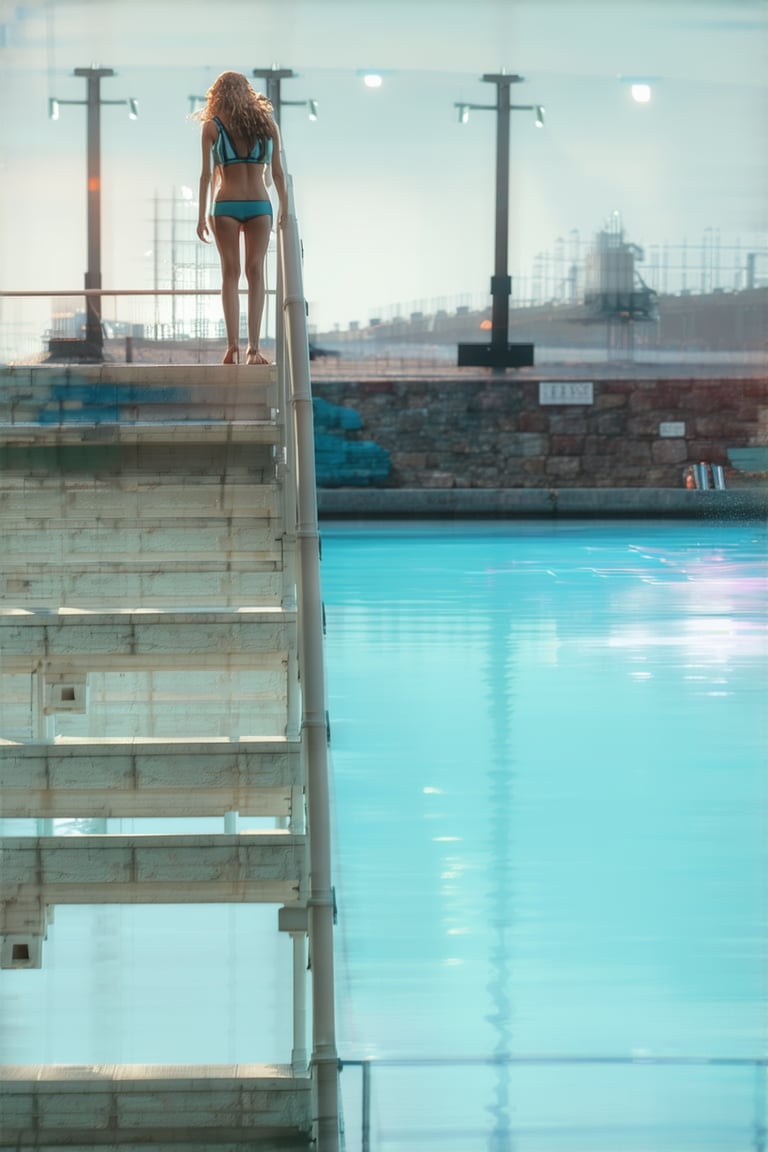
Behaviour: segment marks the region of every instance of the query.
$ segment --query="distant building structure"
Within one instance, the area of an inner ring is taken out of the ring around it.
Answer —
[[[644,254],[640,247],[625,240],[623,231],[617,213],[612,219],[610,227],[597,234],[594,247],[587,255],[584,303],[587,313],[584,320],[605,323],[626,323],[640,321],[654,321],[658,319],[658,294],[645,283],[636,268],[636,262],[642,261]]]

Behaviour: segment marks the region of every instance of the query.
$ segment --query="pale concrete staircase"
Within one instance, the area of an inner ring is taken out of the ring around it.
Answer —
[[[144,817],[220,816],[221,833],[204,835],[10,835],[0,841],[0,964],[7,979],[24,980],[24,970],[44,965],[52,908],[59,904],[253,902],[276,904],[275,927],[289,931],[305,956],[308,880],[305,753],[302,742],[295,561],[296,537],[283,486],[287,426],[273,368],[105,366],[3,368],[0,382],[0,818],[36,818],[39,830],[56,831],[56,819]],[[117,1147],[192,1148],[302,1148],[313,1138],[313,1092],[304,1043],[294,1030],[293,1063],[226,1066],[33,1066],[6,1063],[0,1071],[0,1148]],[[271,827],[238,834],[235,814],[273,818]]]

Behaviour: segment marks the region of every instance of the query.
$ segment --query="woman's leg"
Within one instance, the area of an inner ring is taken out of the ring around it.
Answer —
[[[238,290],[240,275],[240,222],[231,217],[220,216],[212,218],[212,228],[220,257],[222,277],[221,294],[228,348],[223,363],[237,362],[239,343],[240,311]]]
[[[250,364],[262,364],[268,362],[259,351],[259,342],[265,297],[265,288],[264,265],[271,232],[272,220],[270,215],[253,217],[244,224],[245,244],[245,270],[248,283],[248,349],[246,362]]]

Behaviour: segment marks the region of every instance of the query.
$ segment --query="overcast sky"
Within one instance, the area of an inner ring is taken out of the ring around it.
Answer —
[[[283,131],[288,163],[294,177],[305,252],[305,277],[313,324],[321,328],[367,319],[398,304],[416,307],[488,294],[493,261],[495,114],[477,111],[461,126],[454,102],[491,103],[495,91],[480,75],[505,69],[526,79],[512,91],[515,102],[546,106],[546,126],[539,131],[527,111],[511,116],[510,269],[521,285],[530,283],[541,254],[587,241],[618,210],[629,239],[646,244],[690,244],[692,263],[706,236],[729,247],[766,245],[768,186],[768,0],[242,0],[57,0],[29,4],[0,0],[0,95],[5,112],[0,177],[0,282],[4,288],[80,287],[85,265],[85,114],[81,108],[62,107],[58,122],[47,119],[48,98],[83,99],[86,87],[72,69],[98,63],[118,72],[102,86],[102,99],[138,98],[142,115],[134,123],[121,106],[102,109],[103,263],[105,286],[151,287],[154,273],[154,197],[169,198],[184,185],[196,189],[199,172],[199,127],[187,120],[189,94],[203,93],[219,71],[281,65],[300,74],[282,87],[284,100],[317,99],[321,118],[311,123],[302,107],[283,108]],[[176,240],[194,261],[194,208]],[[649,104],[633,102],[629,80],[647,79],[653,92]],[[360,73],[369,68],[383,73],[381,89],[366,89]]]

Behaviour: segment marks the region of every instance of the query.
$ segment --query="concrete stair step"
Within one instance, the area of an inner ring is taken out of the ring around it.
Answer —
[[[285,594],[285,580],[276,555],[267,560],[262,552],[258,559],[185,560],[134,561],[99,559],[90,561],[70,556],[53,560],[11,564],[0,559],[0,606],[33,609],[77,608],[94,611],[104,611],[126,607],[172,609],[183,603],[191,609],[227,609],[245,605],[280,606]]]
[[[0,873],[4,879],[0,895],[0,968],[40,968],[50,908],[64,904],[148,904],[255,903],[288,904],[300,902],[306,883],[307,865],[306,836],[277,829],[236,834],[154,835],[97,835],[0,837]]]
[[[222,461],[222,473],[192,477],[119,475],[87,476],[62,472],[0,475],[0,516],[4,530],[4,547],[0,555],[0,606],[32,608],[172,608],[180,603],[196,608],[283,603],[287,595],[278,573],[283,561],[283,530],[279,486],[239,475],[230,481]]]
[[[312,1095],[310,1078],[295,1075],[288,1065],[241,1064],[237,1065],[176,1066],[130,1065],[64,1066],[0,1065],[0,1149],[79,1147],[173,1149],[177,1152],[202,1152],[206,1149],[258,1148],[260,1152],[291,1152],[309,1145],[312,1132]]]
[[[95,612],[73,609],[27,612],[10,609],[0,611],[0,650],[3,654],[3,672],[36,671],[42,662],[49,666],[60,664],[97,670],[137,670],[241,668],[273,667],[275,660],[282,660],[290,647],[294,649],[296,610],[277,607],[245,607],[226,611],[182,611],[126,610]]]
[[[275,445],[282,443],[282,430],[278,417],[275,367],[193,366],[126,366],[102,365],[7,367],[0,370],[0,445],[88,445],[257,443]]]
[[[253,563],[279,563],[282,558],[282,521],[276,484],[216,483],[186,484],[152,481],[140,483],[131,478],[86,483],[57,476],[44,479],[21,477],[0,485],[0,514],[4,529],[4,546],[0,560],[0,574],[17,575],[19,567],[38,562],[80,565],[96,558],[103,563],[134,556],[145,563],[179,557],[204,563],[216,555],[224,561],[239,552]]]
[[[0,790],[4,818],[152,817],[166,815],[177,817],[216,816],[233,810],[248,816],[268,816],[301,819],[302,772],[301,747],[298,742],[279,738],[269,740],[217,741],[153,741],[149,740],[0,744]]]
[[[280,527],[279,496],[275,483],[228,482],[225,476],[213,476],[203,481],[179,483],[172,477],[87,479],[56,476],[3,478],[0,482],[0,516],[7,531],[15,530],[29,520],[45,522],[52,520],[72,521],[76,525],[97,520],[159,523],[181,519],[236,518],[266,521]]]
[[[272,421],[244,420],[233,421],[209,419],[197,421],[170,422],[136,421],[126,422],[85,422],[78,424],[64,417],[59,423],[42,424],[34,422],[0,423],[0,445],[78,445],[173,444],[177,445],[216,444],[267,444],[276,445],[282,442],[282,433]]]
[[[296,730],[298,705],[295,609],[262,607],[215,611],[159,612],[155,610],[92,612],[71,609],[43,612],[14,609],[0,611],[0,738],[12,741],[69,737],[83,740],[108,737],[125,740],[139,736],[194,739],[203,737],[256,738],[292,735]]]
[[[210,560],[212,556],[248,559],[255,563],[282,563],[283,549],[269,521],[235,522],[189,519],[174,526],[125,523],[83,523],[80,528],[53,523],[42,525],[32,521],[3,540],[2,569],[17,568],[20,563],[46,561],[74,564],[96,558],[108,563],[130,557],[163,564],[172,560]]]
[[[270,419],[276,406],[276,370],[274,366],[218,366],[175,365],[137,366],[107,364],[60,366],[53,365],[9,366],[0,369],[0,423],[57,421],[61,418],[102,422],[152,418],[199,419],[205,416],[219,420]],[[249,411],[259,412],[258,416],[248,416]]]
[[[86,440],[71,444],[3,444],[0,428],[0,464],[3,486],[19,483],[51,481],[60,485],[134,482],[147,484],[168,482],[187,483],[246,483],[255,485],[274,482],[276,451],[272,444],[239,443],[220,441],[193,444],[193,451],[184,443],[91,443]]]
[[[0,737],[8,741],[117,739],[123,741],[143,737],[166,740],[215,738],[256,739],[283,737],[298,730],[298,690],[295,685],[295,659],[277,654],[271,657],[248,658],[248,666],[187,669],[179,658],[167,660],[160,669],[126,670],[126,666],[88,670],[89,661],[42,667],[32,674],[0,672]]]

